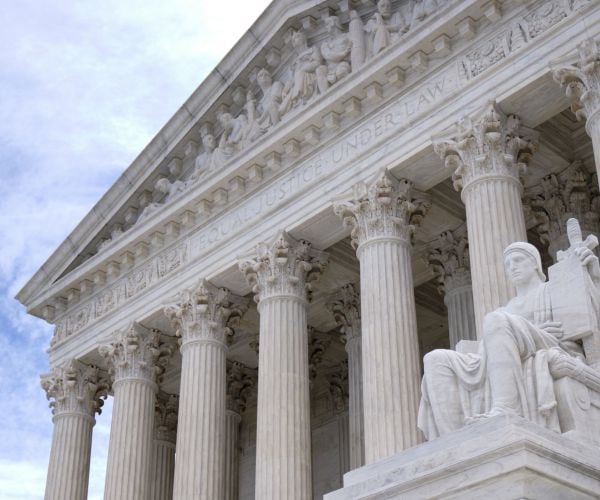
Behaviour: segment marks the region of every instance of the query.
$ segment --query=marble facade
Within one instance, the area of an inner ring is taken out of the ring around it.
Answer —
[[[544,270],[560,262],[559,251],[567,248],[566,220],[578,218],[584,238],[600,233],[598,170],[600,166],[600,3],[595,0],[355,0],[275,0],[16,297],[30,313],[56,325],[49,353],[52,370],[41,381],[53,408],[54,431],[45,499],[86,499],[94,419],[104,397],[114,397],[105,499],[244,499],[373,498],[378,490],[383,498],[459,497],[462,471],[477,467],[472,484],[462,483],[471,496],[504,492],[507,498],[572,493],[574,498],[592,498],[600,473],[593,442],[580,443],[577,428],[548,429],[522,419],[499,417],[448,433],[426,444],[417,426],[423,356],[436,348],[461,348],[483,339],[485,317],[516,295],[503,267],[503,249],[516,241],[529,241],[539,250]],[[597,346],[589,342],[589,378],[564,380],[558,407],[572,408],[581,388],[597,387]],[[495,467],[514,471],[511,489],[493,477]],[[539,466],[535,478],[524,473],[535,461]],[[496,454],[502,442],[511,442],[511,450]],[[424,466],[435,472],[425,480]],[[564,422],[583,416],[562,415]]]

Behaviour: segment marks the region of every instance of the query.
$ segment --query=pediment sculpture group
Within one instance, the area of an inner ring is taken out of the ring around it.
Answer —
[[[530,243],[518,242],[509,245],[504,252],[505,270],[516,290],[516,296],[503,306],[485,316],[482,337],[475,349],[465,352],[450,350],[434,350],[425,356],[418,424],[428,440],[457,430],[468,424],[499,415],[516,415],[558,432],[583,431],[588,438],[600,441],[600,264],[594,250],[599,241],[592,235],[583,240],[578,221],[571,218],[566,225],[571,248],[558,253],[558,262],[548,269],[549,281],[543,273],[539,251]]]
[[[436,12],[448,0],[408,0],[393,8],[391,0],[378,0],[374,13],[364,19],[354,10],[349,11],[349,18],[346,29],[339,16],[329,15],[321,19],[326,36],[319,44],[309,44],[306,33],[301,29],[291,31],[288,42],[291,46],[291,54],[273,73],[266,68],[260,68],[255,75],[255,82],[238,103],[242,110],[236,116],[226,107],[220,108],[216,115],[216,126],[206,120],[198,126],[202,145],[189,175],[185,181],[179,178],[171,181],[165,178],[159,179],[154,186],[153,201],[144,207],[137,220],[145,219],[163,205],[221,169],[235,156],[280,122],[289,112],[310,102],[327,92],[330,87],[361,67],[366,62],[397,42],[414,27]],[[107,244],[119,236],[122,231],[118,231],[101,245]]]

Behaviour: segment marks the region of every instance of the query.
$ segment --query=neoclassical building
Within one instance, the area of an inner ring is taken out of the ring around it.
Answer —
[[[86,499],[94,418],[106,396],[114,399],[105,490],[106,500],[310,499],[356,484],[397,457],[417,456],[427,445],[417,426],[423,356],[434,348],[454,348],[459,341],[480,339],[483,317],[508,301],[515,293],[504,272],[502,252],[513,241],[529,241],[539,249],[546,269],[568,245],[565,224],[570,217],[579,219],[584,235],[600,235],[600,2],[596,0],[275,0],[17,295],[30,313],[56,325],[49,354],[52,370],[41,379],[51,404],[54,429],[46,489],[46,500]],[[562,483],[544,471],[545,481],[570,498],[596,498],[600,468],[578,456],[580,449],[554,450],[554,462],[574,464]],[[426,498],[423,491],[405,485],[423,479],[423,469],[404,470],[405,489],[379,497],[342,489],[331,498]],[[591,407],[600,407],[600,380],[591,375],[583,389],[591,394]],[[445,469],[445,478],[460,478],[475,465]],[[517,472],[522,475],[547,456],[540,452]],[[483,498],[450,490],[444,493],[435,498]],[[372,482],[364,488],[380,491],[385,484]]]

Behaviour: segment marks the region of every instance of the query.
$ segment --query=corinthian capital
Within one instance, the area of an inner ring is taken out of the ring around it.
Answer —
[[[342,340],[344,343],[351,339],[360,338],[361,334],[360,294],[355,284],[350,283],[342,287],[334,300],[327,304],[327,308],[332,314],[343,335]]]
[[[594,115],[600,111],[600,42],[589,39],[578,46],[578,53],[570,65],[553,68],[553,77],[562,87],[571,103],[571,108],[577,118],[590,120]]]
[[[435,275],[438,282],[438,289],[440,293],[444,294],[459,287],[471,284],[471,280],[468,247],[468,241],[463,227],[453,232],[449,231],[442,232],[436,241],[432,243],[430,252],[427,257],[430,265]]]
[[[155,405],[155,439],[175,444],[178,418],[179,397],[174,394],[168,394],[159,392]]]
[[[406,179],[396,179],[388,170],[384,170],[376,179],[369,184],[362,182],[354,186],[353,193],[351,200],[334,202],[334,213],[343,220],[344,225],[353,228],[351,233],[352,245],[355,250],[361,245],[371,240],[381,238],[395,238],[410,243],[417,227],[432,204],[426,200],[425,195],[415,190],[412,182]]]
[[[159,330],[146,328],[138,323],[133,322],[129,327],[116,333],[112,342],[99,347],[99,353],[104,357],[111,373],[114,377],[115,382],[124,379],[142,379],[154,382],[159,382],[166,368],[175,349],[175,344],[161,342]]]
[[[184,344],[194,341],[213,341],[225,345],[227,339],[233,332],[233,327],[247,309],[247,300],[233,294],[227,289],[217,287],[203,278],[196,286],[182,291],[179,295],[176,303],[163,308],[164,313],[172,322],[177,329],[176,334],[181,337]]]
[[[245,410],[251,396],[257,385],[257,371],[250,368],[239,362],[233,361],[227,361],[227,409],[241,415]]]
[[[513,178],[518,181],[520,176],[525,170],[538,143],[538,133],[521,125],[520,119],[515,115],[504,115],[494,101],[490,101],[478,115],[472,118],[465,117],[449,134],[433,138],[435,151],[444,161],[445,166],[453,171],[452,177],[455,189],[466,188],[471,182],[486,177],[500,176]]]
[[[291,295],[304,299],[310,299],[313,283],[320,275],[326,267],[328,260],[328,254],[314,249],[308,241],[302,240],[297,241],[283,230],[272,244],[260,243],[257,247],[257,258],[241,261],[239,265],[240,271],[244,274],[254,293],[256,303],[269,297]]]
[[[86,365],[76,360],[72,360],[59,367],[55,367],[52,372],[41,376],[41,385],[46,393],[47,399],[52,399],[50,405],[53,415],[76,413],[94,417],[95,413],[100,414],[103,401],[108,395],[109,383],[107,375],[102,373],[97,367]]]
[[[568,244],[566,232],[566,221],[571,218],[576,218],[580,222],[584,235],[595,234],[600,234],[600,194],[596,183],[580,161],[576,161],[559,174],[550,174],[544,177],[539,185],[528,189],[525,194],[525,204],[528,216],[528,226],[533,228],[537,233],[542,243],[547,244],[550,255],[556,260],[557,252]]]

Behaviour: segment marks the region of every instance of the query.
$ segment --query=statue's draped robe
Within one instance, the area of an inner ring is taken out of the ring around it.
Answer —
[[[549,361],[555,356],[582,356],[581,351],[575,343],[560,343],[555,336],[539,328],[544,322],[553,321],[548,284],[544,283],[527,296],[514,298],[507,306],[489,314],[484,322],[484,335],[477,354],[469,353],[465,354],[449,350],[435,350],[424,357],[425,373],[422,383],[422,396],[417,424],[428,440],[461,428],[471,418],[489,412],[492,408],[492,403],[489,373],[500,367],[506,378],[502,381],[512,394],[505,406],[498,401],[493,402],[496,409],[499,405],[506,412],[518,414],[549,429],[560,431],[559,427],[553,383],[549,368]]]

